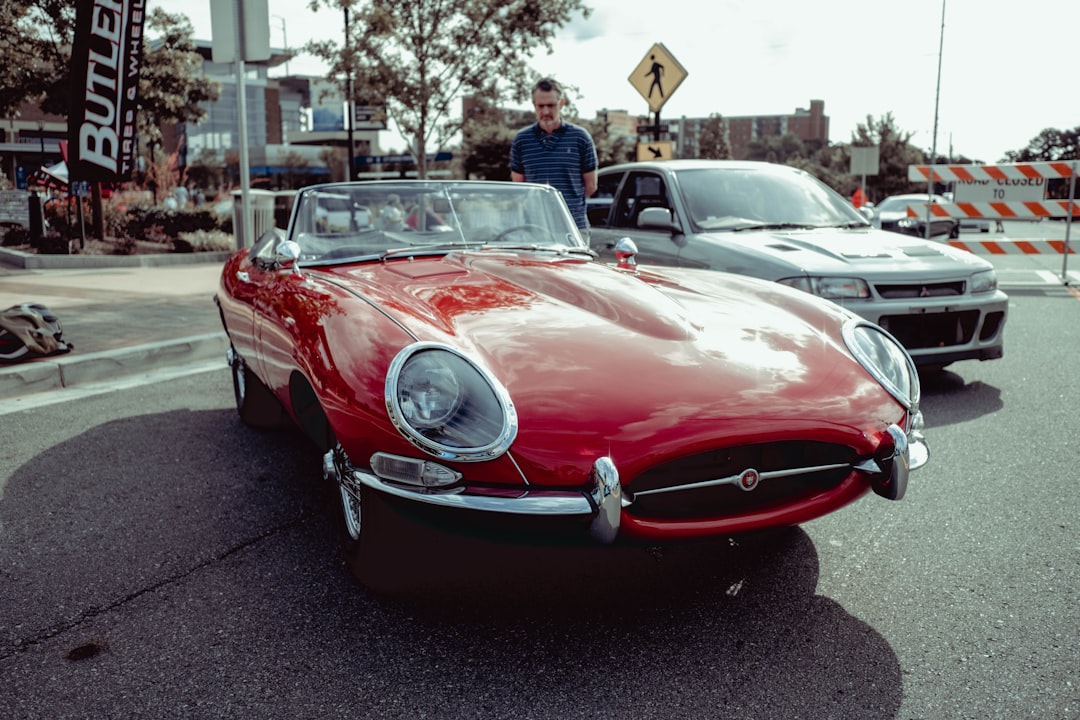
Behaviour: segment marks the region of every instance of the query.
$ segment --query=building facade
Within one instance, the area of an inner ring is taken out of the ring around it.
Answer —
[[[780,137],[790,134],[806,142],[818,142],[823,146],[829,143],[829,118],[824,113],[824,101],[815,99],[810,101],[809,109],[799,108],[792,114],[784,115],[736,116],[724,116],[727,128],[729,143],[733,159],[745,159],[751,142],[769,137]]]

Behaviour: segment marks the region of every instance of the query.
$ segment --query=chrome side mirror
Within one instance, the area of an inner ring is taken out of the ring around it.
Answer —
[[[284,267],[291,264],[293,272],[298,275],[301,275],[298,264],[301,253],[300,245],[294,241],[287,240],[279,243],[275,249],[273,257],[274,262],[280,267]]]

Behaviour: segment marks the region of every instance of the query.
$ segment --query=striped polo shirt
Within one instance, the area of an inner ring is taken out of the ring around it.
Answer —
[[[588,228],[584,190],[583,174],[597,169],[598,161],[593,140],[584,128],[564,121],[551,135],[544,132],[537,123],[520,130],[513,139],[510,155],[510,171],[524,174],[525,181],[550,185],[560,191],[578,227]]]

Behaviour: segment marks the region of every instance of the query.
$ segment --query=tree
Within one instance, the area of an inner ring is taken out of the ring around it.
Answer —
[[[6,31],[0,35],[0,114],[9,118],[25,103],[51,93],[64,100],[59,114],[67,116],[68,66],[70,62],[71,44],[74,36],[75,6],[68,0],[5,0],[0,6],[0,22]]]
[[[328,64],[330,76],[338,79],[347,98],[351,86],[354,101],[362,99],[368,104],[384,101],[389,115],[417,160],[418,177],[426,177],[426,152],[441,149],[460,129],[462,120],[453,118],[453,104],[468,92],[498,99],[509,93],[516,99],[523,99],[531,83],[527,60],[539,45],[551,51],[551,42],[557,30],[579,11],[586,18],[590,12],[579,0],[371,0],[361,5],[353,0],[309,0],[309,7],[344,11],[350,19],[350,33],[341,46],[336,41],[312,42],[305,49]]]
[[[1062,130],[1051,128],[1044,129],[1040,134],[1031,140],[1026,148],[1006,152],[1006,161],[1011,163],[1020,162],[1040,162],[1080,160],[1080,125],[1070,130]],[[1070,181],[1062,179],[1051,179],[1047,185],[1047,196],[1054,198],[1066,198],[1069,194]]]
[[[866,124],[858,124],[850,145],[857,146],[879,146],[879,165],[878,174],[867,176],[867,187],[869,198],[876,202],[891,195],[914,192],[926,192],[926,186],[913,183],[908,180],[908,166],[926,163],[923,151],[909,144],[913,133],[900,131],[891,113],[887,113],[878,120],[868,115]]]
[[[807,148],[802,140],[794,134],[789,133],[781,136],[767,136],[750,142],[747,146],[747,160],[764,160],[770,162],[787,163],[789,159],[793,159],[797,157],[804,158],[808,156]]]
[[[160,125],[198,122],[207,114],[202,104],[216,101],[220,93],[220,84],[207,78],[202,71],[203,58],[196,50],[193,40],[193,27],[186,16],[168,13],[156,6],[146,19],[147,28],[157,37],[143,46],[143,62],[140,70],[138,98],[140,133],[150,142],[160,142]]]
[[[699,149],[699,157],[707,159],[731,159],[731,153],[728,141],[726,124],[721,115],[715,113],[710,115],[702,124],[698,139]]]

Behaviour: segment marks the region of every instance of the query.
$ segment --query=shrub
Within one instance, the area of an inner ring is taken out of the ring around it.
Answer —
[[[6,230],[3,235],[2,246],[11,247],[26,245],[30,244],[30,234],[28,229],[20,226],[14,226]]]
[[[52,232],[42,237],[34,246],[39,254],[70,254],[70,244],[68,239],[54,232]]]
[[[126,234],[139,239],[151,239],[155,236],[168,239],[177,238],[183,233],[190,233],[200,231],[210,231],[219,229],[217,216],[210,209],[199,209],[184,211],[158,208],[134,207],[127,212],[129,217]]]
[[[233,235],[219,231],[200,231],[181,234],[174,242],[174,252],[180,253],[191,252],[205,252],[228,251],[234,249],[234,240]]]

